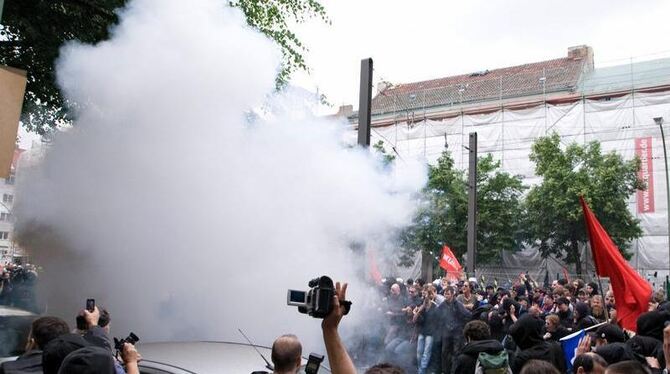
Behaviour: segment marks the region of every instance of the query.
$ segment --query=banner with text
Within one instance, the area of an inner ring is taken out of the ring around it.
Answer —
[[[654,197],[653,168],[652,151],[652,137],[635,138],[635,145],[636,155],[641,159],[641,167],[637,177],[644,182],[646,186],[646,190],[642,191],[637,191],[637,213],[651,213],[655,212]]]

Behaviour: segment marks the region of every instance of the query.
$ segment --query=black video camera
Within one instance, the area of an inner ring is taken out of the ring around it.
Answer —
[[[123,351],[123,346],[125,343],[129,343],[133,345],[139,341],[139,337],[132,332],[130,332],[127,338],[121,339],[114,338],[115,349],[118,351]]]
[[[310,288],[308,291],[288,290],[287,299],[287,305],[297,306],[300,313],[308,314],[315,318],[325,318],[332,311],[333,305],[332,299],[335,294],[335,288],[332,279],[327,276],[322,276],[309,281],[308,285]]]

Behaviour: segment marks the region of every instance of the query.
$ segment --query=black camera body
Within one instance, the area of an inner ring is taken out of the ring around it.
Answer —
[[[297,306],[300,313],[307,314],[315,318],[324,318],[333,310],[333,297],[335,294],[335,288],[332,279],[327,276],[322,276],[309,281],[308,285],[310,288],[308,291],[288,290],[287,299],[287,304]]]
[[[129,343],[133,345],[135,345],[140,339],[139,337],[132,332],[130,332],[127,338],[121,339],[114,338],[114,342],[115,348],[118,352],[123,350],[123,346],[125,343]]]

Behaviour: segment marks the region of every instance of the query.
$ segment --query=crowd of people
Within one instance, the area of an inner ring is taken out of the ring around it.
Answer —
[[[666,341],[665,352],[663,328],[670,323],[670,305],[663,291],[656,291],[649,300],[648,311],[637,319],[637,332],[626,331],[617,324],[617,309],[612,290],[601,292],[597,283],[586,283],[580,279],[569,281],[562,278],[543,288],[523,274],[508,288],[477,284],[476,279],[456,281],[440,279],[428,284],[421,280],[393,281],[384,285],[378,314],[371,320],[385,320],[377,341],[368,339],[365,347],[354,345],[352,355],[359,366],[377,362],[386,362],[402,368],[407,373],[458,373],[595,373],[614,372],[639,373],[661,372],[665,368],[670,341]],[[559,340],[580,329],[587,331],[579,345],[576,357],[568,362]],[[616,368],[625,366],[624,372]]]
[[[38,277],[38,270],[36,266],[30,264],[22,265],[10,262],[6,262],[0,265],[0,305],[12,306],[27,310],[34,312],[38,312],[39,308],[36,302],[35,291],[35,287]]]

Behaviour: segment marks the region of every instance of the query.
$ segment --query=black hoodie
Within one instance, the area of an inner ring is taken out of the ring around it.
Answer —
[[[514,374],[520,373],[521,369],[526,362],[532,359],[537,359],[550,362],[561,372],[566,372],[565,361],[563,353],[560,345],[553,342],[544,342],[542,334],[543,321],[528,314],[526,314],[518,319],[510,328],[509,333],[512,337],[520,350],[511,362],[510,366]]]
[[[479,353],[484,352],[491,354],[498,354],[504,349],[501,343],[496,340],[492,339],[490,340],[473,341],[468,343],[464,346],[456,360],[454,372],[456,374],[470,374],[475,372],[476,363]]]

